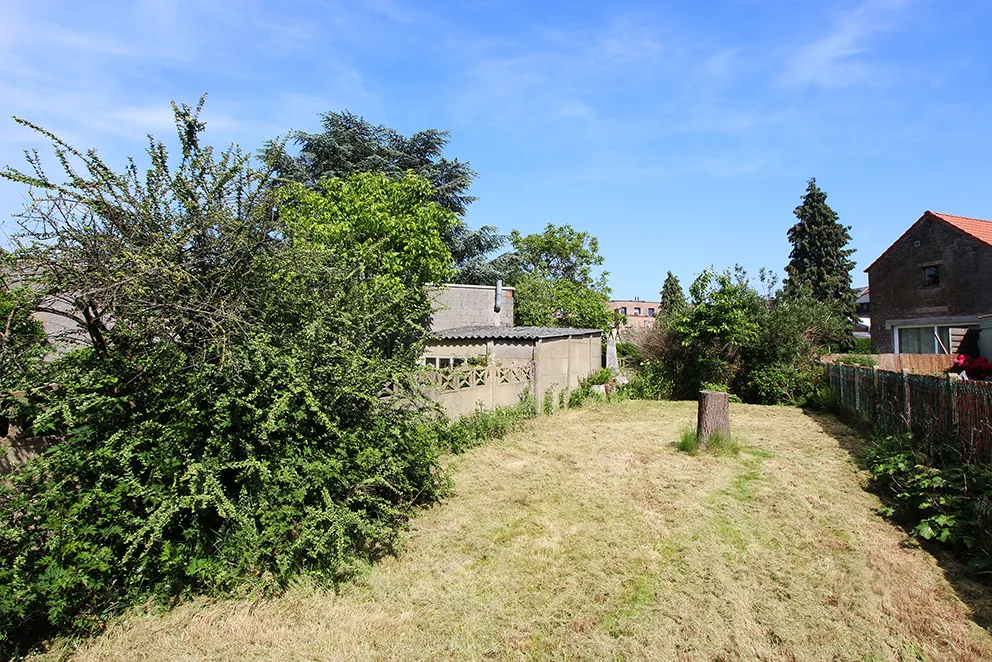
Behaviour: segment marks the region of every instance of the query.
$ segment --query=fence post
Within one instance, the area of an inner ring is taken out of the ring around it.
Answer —
[[[912,430],[912,415],[910,391],[910,387],[909,372],[907,368],[902,368],[904,392],[904,413],[905,423],[908,430]]]
[[[856,368],[855,377],[855,408],[859,415],[862,411],[862,392],[863,390],[860,377],[862,372],[862,368]]]
[[[952,426],[956,433],[959,423],[958,400],[958,389],[955,382],[959,380],[952,378],[952,373],[947,373],[946,378],[947,387],[951,404],[952,416]]]
[[[490,357],[486,364],[485,378],[488,382],[489,386],[490,409],[495,409],[497,406],[497,399],[496,395],[497,391],[498,377],[499,370],[494,358]]]
[[[839,388],[838,388],[840,403],[842,408],[846,408],[848,403],[846,402],[845,395],[845,383],[846,381],[844,371],[844,366],[839,366]]]

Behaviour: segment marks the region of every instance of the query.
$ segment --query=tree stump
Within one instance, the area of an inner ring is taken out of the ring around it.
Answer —
[[[697,437],[700,449],[706,449],[710,436],[715,432],[719,432],[728,438],[730,434],[729,411],[729,394],[724,391],[699,391],[697,422]]]

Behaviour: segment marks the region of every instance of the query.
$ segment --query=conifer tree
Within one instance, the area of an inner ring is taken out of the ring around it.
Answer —
[[[659,317],[663,317],[669,319],[680,315],[688,310],[688,305],[678,277],[668,270],[661,292]]]
[[[794,296],[805,289],[814,299],[825,302],[835,301],[841,303],[846,314],[853,319],[856,312],[855,296],[851,284],[851,271],[855,265],[850,256],[855,252],[847,247],[851,239],[849,232],[851,226],[845,226],[838,221],[838,216],[826,202],[826,193],[818,188],[814,178],[809,180],[801,205],[795,208],[794,213],[798,221],[788,232],[788,238],[793,247],[786,268],[787,277],[784,283],[786,296]]]

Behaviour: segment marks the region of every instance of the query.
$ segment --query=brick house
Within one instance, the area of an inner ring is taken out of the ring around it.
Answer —
[[[976,354],[978,349],[979,317],[992,312],[992,221],[962,217],[926,211],[910,228],[867,268],[871,298],[871,330],[872,348],[875,353],[952,354],[957,353]]]
[[[608,304],[609,309],[623,314],[627,316],[627,322],[622,329],[629,331],[653,327],[655,323],[655,316],[660,307],[660,302],[650,302],[634,299],[632,300],[611,300]]]

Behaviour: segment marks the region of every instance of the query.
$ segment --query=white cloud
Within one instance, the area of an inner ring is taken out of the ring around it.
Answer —
[[[899,10],[907,4],[909,0],[868,0],[853,10],[839,16],[832,30],[827,34],[801,47],[791,55],[782,78],[789,85],[801,88],[815,86],[831,89],[877,82],[884,79],[887,74],[883,68],[866,57],[871,51],[870,39],[881,32],[891,29]]]

